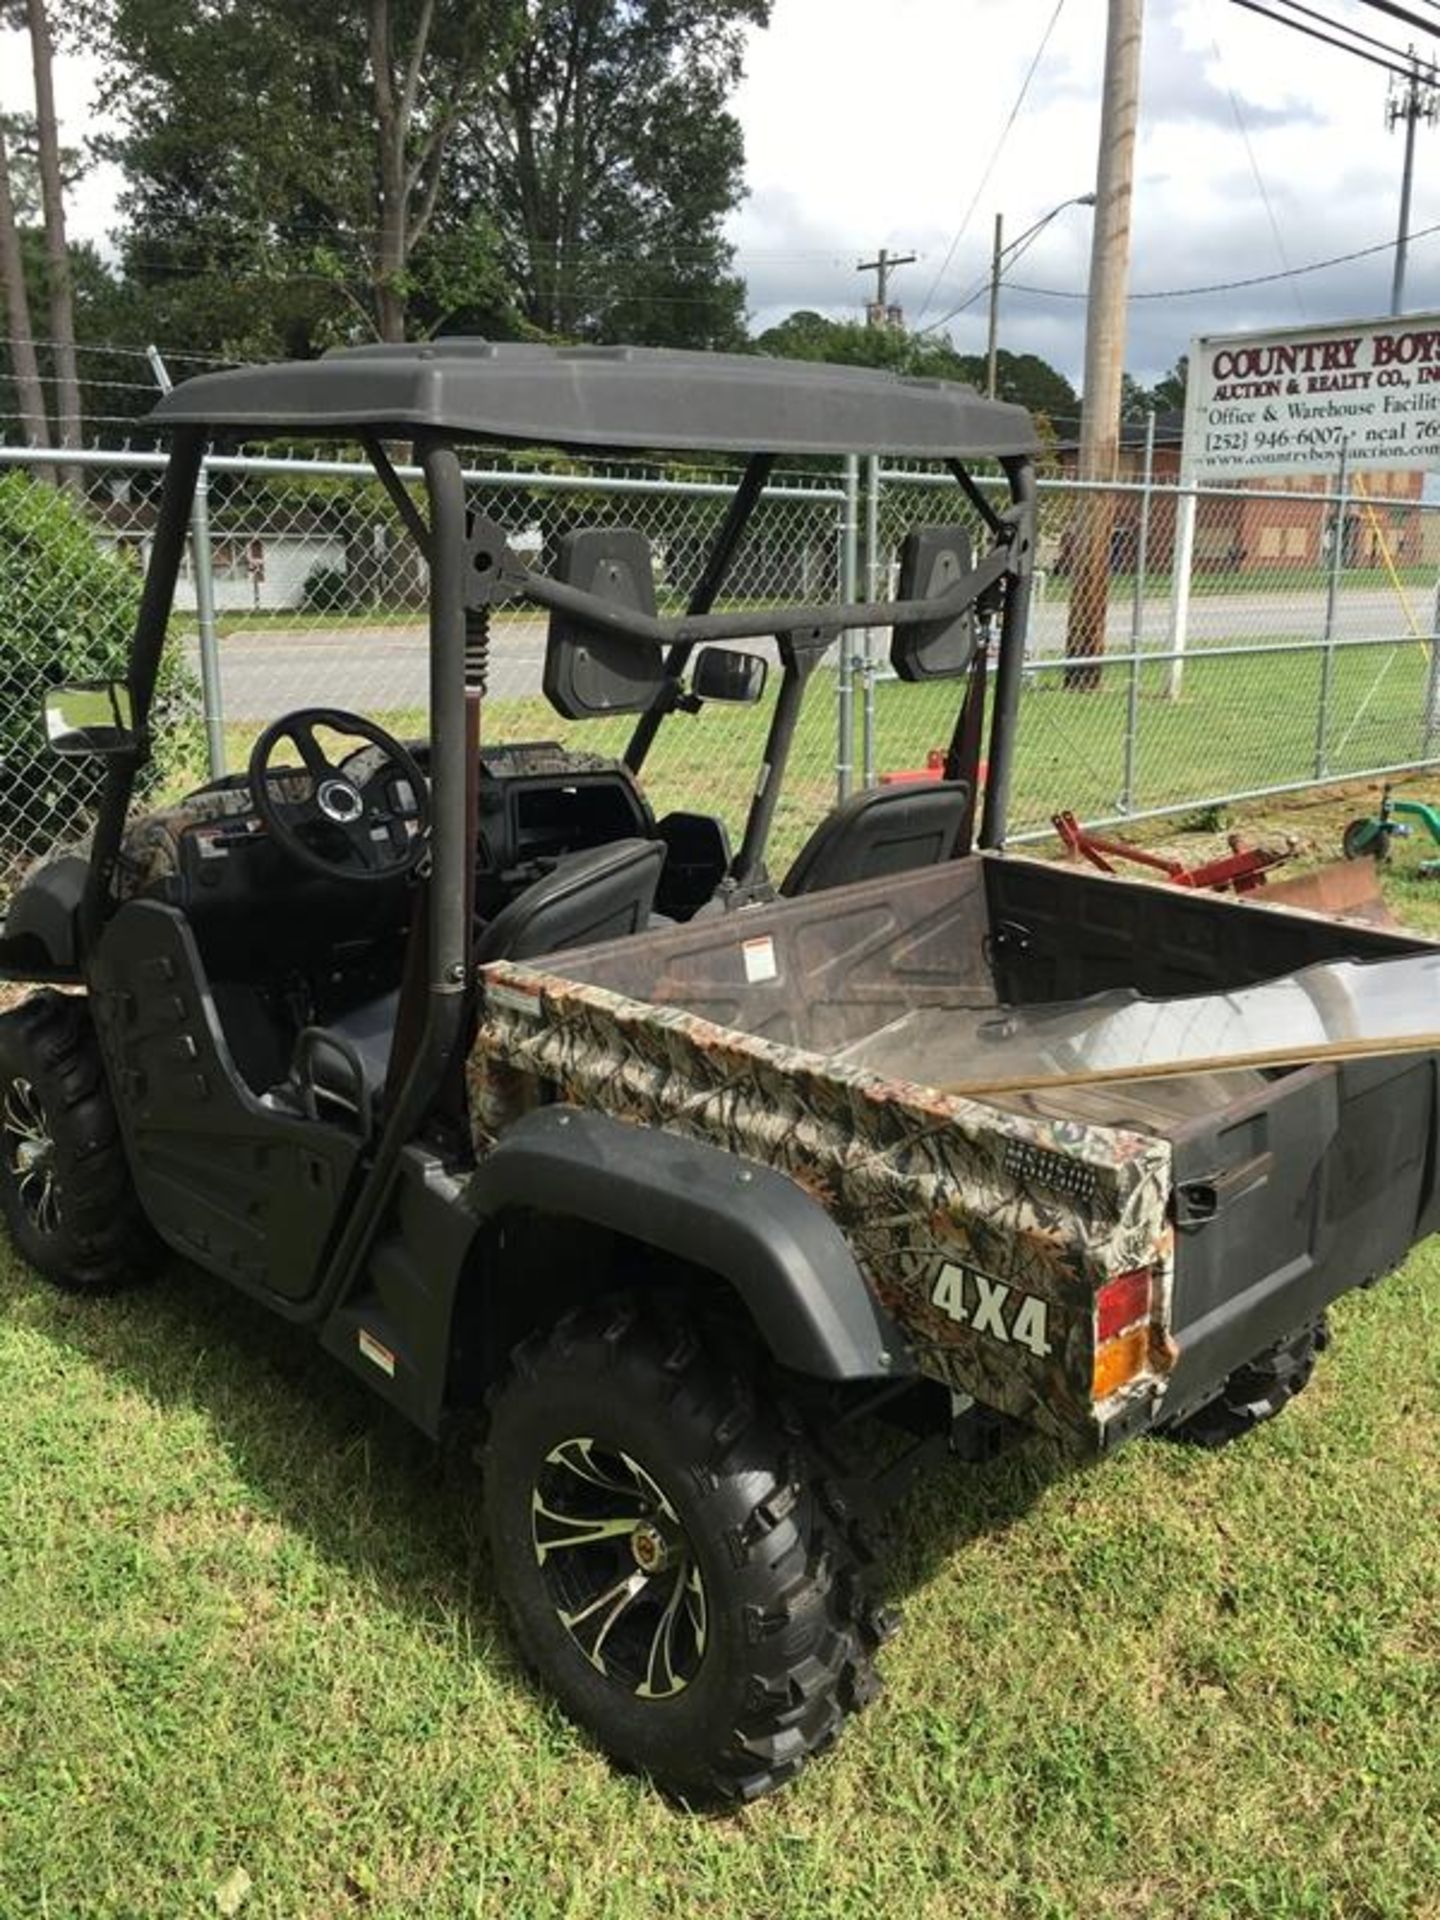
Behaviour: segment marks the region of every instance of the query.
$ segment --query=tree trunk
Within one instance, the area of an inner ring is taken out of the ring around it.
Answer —
[[[408,300],[403,284],[415,234],[429,221],[426,209],[411,231],[411,201],[424,169],[423,158],[412,171],[408,148],[434,13],[434,0],[423,0],[412,43],[398,89],[396,85],[391,0],[370,0],[368,40],[377,125],[379,204],[374,283],[377,329],[382,340],[395,343],[405,339]],[[442,163],[444,136],[436,139],[433,165]]]
[[[81,447],[81,401],[75,343],[73,303],[52,69],[52,44],[44,0],[28,0],[28,15],[34,73],[39,161],[43,204],[52,347],[57,377],[57,419],[59,444],[66,449]],[[79,468],[66,468],[61,477],[76,492],[82,491],[82,477]]]
[[[13,370],[23,435],[27,443],[48,450],[51,439],[33,336],[23,258],[11,187],[3,125],[0,121],[0,282],[3,286],[11,342]],[[36,477],[53,478],[49,469],[36,468]]]

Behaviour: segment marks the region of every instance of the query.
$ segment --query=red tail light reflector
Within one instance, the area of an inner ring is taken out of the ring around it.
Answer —
[[[1148,1321],[1151,1309],[1152,1277],[1150,1269],[1146,1268],[1126,1273],[1106,1283],[1096,1294],[1096,1342],[1098,1347],[1140,1321]]]

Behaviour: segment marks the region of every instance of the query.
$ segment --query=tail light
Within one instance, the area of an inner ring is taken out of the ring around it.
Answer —
[[[1152,1272],[1147,1268],[1126,1273],[1106,1283],[1097,1293],[1095,1305],[1096,1346],[1092,1380],[1092,1398],[1104,1400],[1147,1368],[1150,1354],[1150,1318],[1152,1302]]]

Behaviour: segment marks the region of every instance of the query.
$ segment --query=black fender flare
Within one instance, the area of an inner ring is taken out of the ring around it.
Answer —
[[[24,980],[67,981],[78,977],[80,958],[78,932],[79,909],[88,871],[88,860],[76,855],[56,857],[30,874],[15,892],[0,930],[0,976]]]
[[[550,1105],[525,1115],[507,1130],[466,1185],[467,1208],[482,1220],[518,1207],[569,1218],[614,1231],[709,1270],[734,1287],[775,1359],[794,1370],[831,1381],[903,1377],[915,1370],[904,1336],[871,1291],[837,1223],[797,1183],[775,1170],[704,1142],[561,1105]]]

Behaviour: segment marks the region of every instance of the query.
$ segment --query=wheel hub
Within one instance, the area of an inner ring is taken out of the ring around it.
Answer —
[[[667,1569],[672,1563],[673,1555],[671,1546],[659,1529],[651,1521],[641,1521],[635,1528],[630,1541],[631,1550],[636,1564],[646,1576],[657,1574]]]
[[[18,1078],[11,1082],[0,1102],[0,1161],[16,1183],[20,1203],[32,1225],[44,1233],[54,1233],[60,1225],[60,1195],[55,1170],[55,1145],[39,1095],[30,1081]]]
[[[23,1176],[42,1169],[48,1165],[53,1155],[53,1142],[36,1139],[20,1139],[16,1145],[14,1159],[15,1171]]]
[[[574,1437],[549,1450],[532,1490],[532,1533],[538,1566],[555,1615],[591,1666],[638,1699],[664,1699],[682,1691],[697,1674],[707,1646],[708,1599],[696,1556],[678,1514],[655,1479],[631,1455],[589,1437]]]

